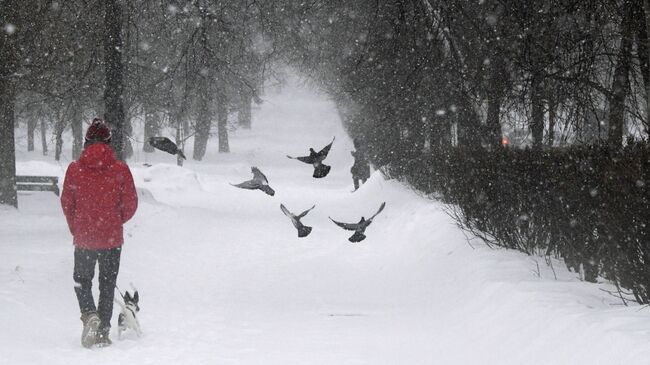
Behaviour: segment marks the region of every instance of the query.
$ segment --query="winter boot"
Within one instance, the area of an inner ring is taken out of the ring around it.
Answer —
[[[109,337],[110,329],[110,327],[104,327],[98,330],[95,342],[95,346],[98,347],[107,347],[113,344]]]
[[[83,313],[81,317],[81,321],[83,322],[83,327],[81,339],[81,343],[83,347],[88,348],[92,347],[95,343],[98,329],[100,324],[100,320],[96,312],[91,312]]]

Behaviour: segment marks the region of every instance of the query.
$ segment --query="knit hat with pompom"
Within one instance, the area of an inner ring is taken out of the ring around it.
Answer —
[[[110,143],[112,135],[111,131],[109,127],[105,121],[99,118],[94,118],[91,124],[88,128],[86,132],[85,139],[88,142],[95,142]]]

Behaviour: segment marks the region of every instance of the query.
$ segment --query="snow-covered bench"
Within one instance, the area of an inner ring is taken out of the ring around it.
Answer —
[[[16,175],[16,189],[20,191],[52,191],[58,196],[60,195],[60,191],[58,185],[58,177],[54,176],[36,176],[20,175]]]

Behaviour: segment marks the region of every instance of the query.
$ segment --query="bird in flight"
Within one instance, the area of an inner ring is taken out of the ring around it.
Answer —
[[[295,159],[305,163],[310,164],[314,167],[313,178],[321,178],[325,177],[330,172],[331,166],[326,165],[322,162],[327,156],[330,150],[335,139],[335,136],[332,141],[326,146],[317,153],[313,148],[308,149],[310,150],[309,156],[294,157],[287,155],[287,157],[291,159]]]
[[[182,150],[178,148],[178,146],[167,137],[150,137],[148,143],[153,147],[162,151],[169,153],[173,155],[177,155],[183,159],[187,159],[186,158]]]
[[[358,223],[344,223],[336,221],[330,217],[330,220],[340,227],[346,230],[354,231],[354,233],[349,239],[350,242],[359,242],[365,239],[366,237],[364,233],[367,227],[371,224],[373,220],[384,208],[387,203],[383,202],[376,213],[368,219],[364,219],[363,215]]]
[[[298,232],[298,237],[305,237],[309,235],[312,231],[312,227],[306,226],[301,223],[300,219],[307,215],[311,210],[315,208],[315,205],[308,209],[298,215],[291,213],[283,204],[279,204],[282,211],[291,221],[294,226]]]
[[[260,190],[271,196],[275,195],[275,191],[268,185],[268,180],[264,174],[256,167],[250,167],[253,174],[253,179],[245,181],[241,183],[237,184],[230,184],[239,188],[253,190]]]

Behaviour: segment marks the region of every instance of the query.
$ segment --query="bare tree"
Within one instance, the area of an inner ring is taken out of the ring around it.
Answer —
[[[124,88],[122,54],[122,9],[119,0],[105,0],[104,5],[104,51],[105,85],[104,95],[105,107],[105,118],[113,127],[114,133],[112,139],[112,144],[116,154],[119,159],[124,159],[125,155],[124,145],[125,133],[124,134],[125,118],[123,100]]]

